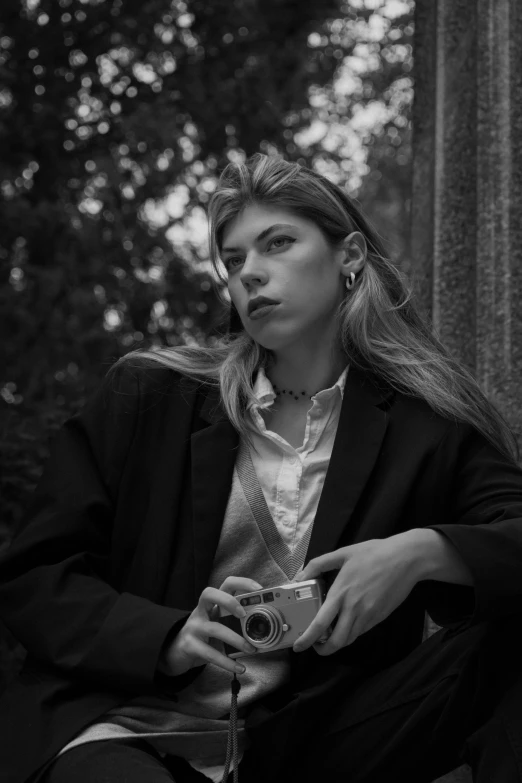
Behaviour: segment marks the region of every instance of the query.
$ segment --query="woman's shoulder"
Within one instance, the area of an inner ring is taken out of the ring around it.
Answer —
[[[396,427],[400,428],[415,438],[420,439],[424,437],[434,444],[438,444],[449,439],[456,444],[465,441],[477,431],[469,422],[445,412],[438,410],[420,395],[397,391],[390,412],[392,420]]]
[[[174,368],[152,358],[133,355],[128,358],[124,357],[116,362],[108,369],[97,390],[88,402],[88,406],[102,407],[120,413],[143,413],[163,403],[170,405],[177,400],[181,405],[190,407],[194,405],[198,394],[206,395],[211,386],[203,380],[197,380]]]
[[[134,355],[127,358],[123,357],[110,367],[105,376],[103,383],[107,389],[114,391],[128,390],[141,395],[152,393],[173,393],[180,388],[187,391],[194,390],[207,385],[205,381],[196,380],[180,370],[162,361],[145,356]]]

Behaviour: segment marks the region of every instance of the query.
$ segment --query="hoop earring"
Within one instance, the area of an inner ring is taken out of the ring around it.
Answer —
[[[355,274],[352,272],[346,280],[346,287],[349,291],[353,288],[355,280]]]

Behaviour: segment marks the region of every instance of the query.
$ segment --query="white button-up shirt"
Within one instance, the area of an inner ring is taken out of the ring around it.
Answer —
[[[314,520],[330,458],[337,428],[348,370],[348,365],[332,388],[322,390],[312,397],[311,406],[307,413],[306,427],[303,443],[297,450],[277,433],[267,429],[263,415],[273,404],[276,397],[273,387],[262,367],[258,371],[253,391],[258,399],[258,404],[250,403],[248,408],[256,427],[253,438],[257,451],[251,450],[251,457],[266,501],[275,523],[284,541],[293,550],[308,527]]]

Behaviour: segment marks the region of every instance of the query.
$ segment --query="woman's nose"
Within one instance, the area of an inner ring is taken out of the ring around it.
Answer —
[[[266,278],[266,271],[263,269],[262,260],[259,255],[254,249],[247,254],[240,273],[240,278],[243,283],[262,281]]]

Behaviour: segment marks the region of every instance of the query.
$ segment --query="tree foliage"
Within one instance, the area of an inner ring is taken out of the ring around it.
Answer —
[[[208,271],[198,267],[195,252],[173,248],[165,234],[178,213],[158,227],[146,218],[152,208],[177,186],[184,210],[206,201],[215,169],[225,164],[227,150],[238,143],[249,153],[265,139],[282,139],[281,117],[306,103],[309,82],[327,80],[335,63],[320,51],[307,58],[307,36],[318,23],[313,14],[322,4],[270,3],[191,2],[148,1],[78,2],[67,0],[27,3],[21,12],[19,0],[6,0],[3,6],[2,55],[3,106],[1,131],[3,200],[0,239],[4,270],[1,293],[6,332],[17,333],[17,340],[4,345],[6,367],[14,369],[27,398],[54,400],[56,386],[47,380],[74,355],[78,366],[89,370],[121,350],[121,334],[128,336],[154,334],[175,342],[193,328],[206,333],[212,312]],[[151,307],[160,299],[166,300],[166,311],[151,322]],[[24,352],[24,364],[19,364],[20,347]]]

